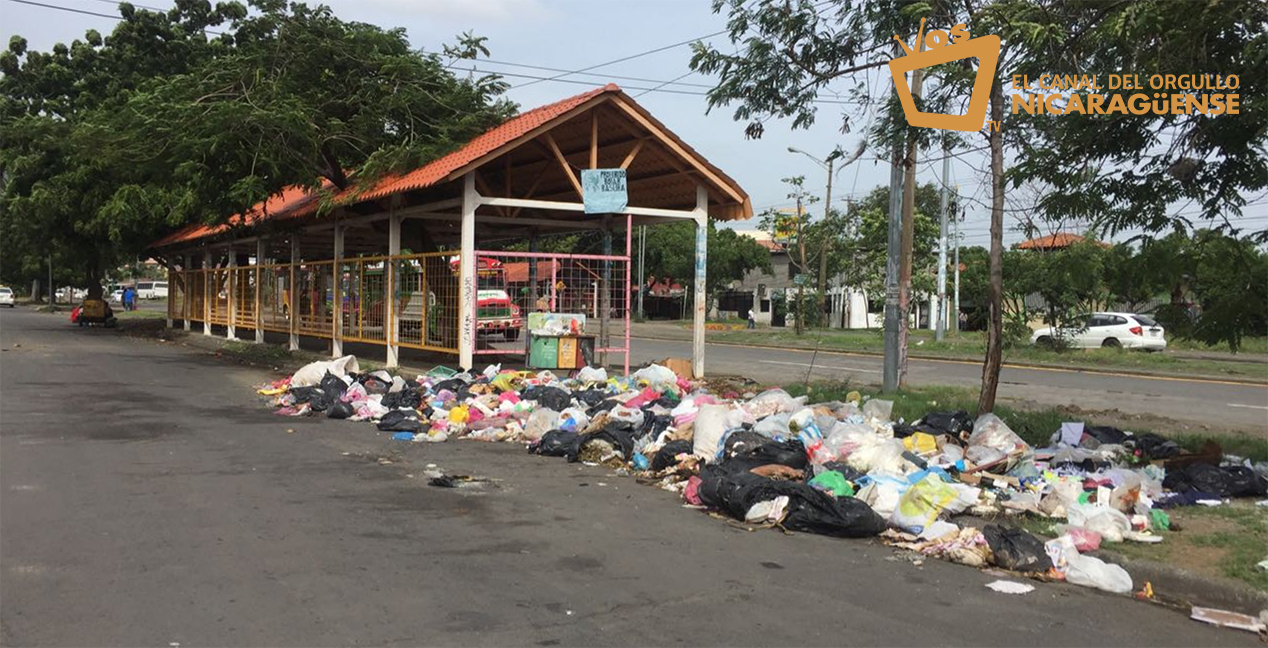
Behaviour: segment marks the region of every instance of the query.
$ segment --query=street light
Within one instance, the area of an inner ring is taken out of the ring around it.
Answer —
[[[831,211],[832,184],[835,173],[841,171],[837,168],[834,173],[834,164],[837,159],[845,155],[839,146],[834,147],[825,161],[818,158],[802,150],[790,146],[786,149],[791,153],[799,153],[806,156],[827,171],[827,178],[824,213],[825,221],[830,217]],[[823,236],[821,244],[817,302],[820,316],[822,315],[826,289],[827,257],[827,236]],[[861,156],[864,150],[864,144],[860,143],[858,150],[851,158],[841,165],[841,169]]]

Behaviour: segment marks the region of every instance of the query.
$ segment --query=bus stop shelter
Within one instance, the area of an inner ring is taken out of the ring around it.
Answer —
[[[154,255],[167,263],[171,279],[167,325],[200,323],[206,336],[221,328],[231,340],[250,329],[256,342],[265,342],[265,332],[286,335],[293,350],[302,336],[328,339],[333,355],[342,355],[345,341],[382,345],[388,366],[397,366],[401,347],[454,355],[462,368],[472,369],[477,355],[524,355],[522,341],[530,312],[580,312],[595,329],[598,353],[603,362],[622,354],[628,371],[631,304],[631,233],[636,226],[689,221],[695,226],[692,369],[697,377],[704,375],[705,281],[708,219],[727,221],[752,217],[751,201],[734,180],[704,158],[613,83],[521,114],[478,136],[459,149],[407,173],[382,178],[371,186],[334,191],[333,209],[319,210],[317,194],[291,187],[218,226],[190,225],[153,243]],[[625,169],[628,204],[620,213],[586,214],[581,170]],[[599,231],[602,253],[540,253],[536,247],[540,235]]]

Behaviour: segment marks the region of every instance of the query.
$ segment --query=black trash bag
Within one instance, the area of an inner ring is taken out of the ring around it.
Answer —
[[[546,432],[539,441],[529,446],[529,452],[545,456],[559,457],[566,456],[578,442],[578,436],[576,432],[557,429]]]
[[[327,371],[321,380],[320,387],[326,394],[335,397],[341,396],[346,392],[348,385],[344,380]]]
[[[587,407],[591,407],[596,405],[603,401],[606,397],[606,390],[596,389],[590,389],[573,392],[573,396]]]
[[[952,412],[942,411],[928,413],[912,426],[913,431],[922,432],[936,436],[943,434],[958,438],[961,432],[972,431],[974,420],[966,411],[961,410]]]
[[[664,444],[654,455],[650,464],[651,471],[659,471],[672,466],[676,465],[676,457],[680,454],[685,453],[689,454],[693,452],[693,442],[689,440],[675,440]]]
[[[1175,441],[1168,440],[1154,433],[1145,433],[1132,438],[1135,449],[1139,451],[1142,457],[1152,460],[1158,460],[1171,458],[1180,454],[1181,449]]]
[[[911,424],[903,422],[895,422],[892,426],[894,438],[902,439],[911,436],[916,431]]]
[[[432,390],[437,393],[443,390],[448,390],[452,392],[456,392],[466,387],[467,383],[460,379],[452,378],[437,383],[432,386]]]
[[[781,496],[789,497],[788,513],[782,524],[786,529],[836,537],[863,537],[879,535],[886,527],[885,520],[862,501],[854,498],[835,498],[802,482],[774,480],[743,470],[731,472],[733,466],[719,470],[711,467],[703,472],[699,493],[703,502],[712,507],[718,508],[737,519],[743,520],[752,505]]]
[[[551,386],[531,386],[521,394],[522,398],[535,401],[542,406],[561,413],[571,405],[572,395],[563,389]]]
[[[1164,488],[1175,492],[1184,493],[1192,490],[1213,494],[1224,497],[1228,491],[1228,473],[1218,467],[1203,463],[1188,465],[1181,470],[1168,472],[1164,478],[1163,484]]]
[[[394,393],[399,394],[398,407],[403,407],[417,409],[422,406],[422,395],[415,389],[408,388],[408,387]],[[385,399],[392,394],[390,393],[384,396]]]
[[[723,444],[723,457],[728,458],[747,453],[756,449],[770,441],[769,437],[755,432],[744,430],[736,430],[727,435]]]
[[[1226,497],[1261,497],[1268,493],[1268,480],[1258,475],[1254,470],[1245,466],[1229,466],[1223,468],[1226,475]]]
[[[394,409],[401,406],[400,402],[403,391],[384,394],[381,400],[381,405],[390,409]]]
[[[308,402],[311,409],[316,412],[322,412],[328,409],[332,404],[338,400],[338,395],[334,395],[327,392],[323,389],[317,388],[312,394]]]
[[[1101,444],[1108,444],[1121,445],[1128,439],[1130,435],[1112,426],[1101,426],[1085,425],[1084,430],[1085,435],[1092,437]]]
[[[341,400],[337,400],[326,410],[328,418],[337,419],[345,419],[354,415],[355,411],[350,403],[344,402]]]
[[[593,418],[598,414],[609,411],[622,404],[618,401],[610,398],[599,402],[599,403],[587,409],[587,416]]]
[[[644,412],[644,418],[643,431],[640,437],[650,434],[655,438],[673,424],[673,417],[669,415],[654,415],[645,409]]]
[[[608,424],[602,430],[586,435],[580,435],[577,441],[566,456],[567,462],[577,462],[582,452],[586,446],[597,441],[604,441],[608,443],[616,450],[620,452],[623,460],[628,461],[632,459],[634,443],[633,435],[627,427],[622,427],[620,423],[629,426],[628,422],[616,421]]]
[[[1053,566],[1045,550],[1043,541],[1021,529],[1006,527],[1000,525],[988,524],[981,530],[993,554],[993,564],[1005,569],[1021,572],[1044,572]]]
[[[288,390],[297,404],[310,402],[313,396],[319,394],[321,388],[314,386],[304,386],[302,387],[292,387]]]
[[[794,439],[783,441],[775,441],[767,439],[762,445],[735,454],[730,460],[744,464],[750,468],[764,465],[777,464],[800,470],[805,470],[809,463],[805,448],[800,440]]]
[[[422,424],[418,417],[416,412],[409,410],[394,409],[383,415],[377,425],[377,428],[382,431],[404,431],[416,433],[422,431]]]

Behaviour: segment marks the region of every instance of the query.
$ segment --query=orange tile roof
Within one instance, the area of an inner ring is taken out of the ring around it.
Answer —
[[[359,201],[375,199],[410,190],[424,188],[441,182],[450,174],[496,149],[605,92],[620,92],[620,88],[613,83],[581,94],[522,113],[478,136],[461,148],[406,174],[386,176],[377,182],[374,187],[357,194],[352,187],[335,196],[336,202],[343,198],[354,198]],[[265,219],[274,220],[299,217],[315,213],[317,206],[315,196],[306,192],[301,187],[291,186],[251,209],[244,218],[240,215],[234,215],[224,224],[214,226],[192,225],[177,231],[153,243],[150,247],[159,247],[198,239],[223,233],[237,226],[251,226]]]
[[[627,97],[616,84],[609,84],[520,114],[474,138],[461,148],[408,173],[388,176],[381,179],[371,188],[358,192],[354,186],[335,195],[334,202],[344,204],[372,200],[404,192],[433,186],[452,179],[453,175],[473,163],[603,94],[610,93],[618,95],[664,131],[680,145],[737,190],[743,199],[743,217],[751,216],[751,205],[747,197],[731,179],[671,133],[657,120]],[[316,213],[318,199],[299,187],[292,186],[249,210],[246,216],[234,215],[224,224],[214,226],[192,225],[172,233],[156,242],[150,247],[161,247],[221,234],[239,226],[251,226],[263,220],[277,220],[303,217]]]
[[[1018,244],[1018,249],[1057,249],[1064,248],[1084,240],[1084,236],[1068,233],[1057,233],[1050,235],[1031,239]]]

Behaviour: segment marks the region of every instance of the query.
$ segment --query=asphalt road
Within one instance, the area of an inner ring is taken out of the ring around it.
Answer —
[[[1122,374],[1106,374],[1071,370],[1006,367],[1001,372],[999,396],[1051,406],[1074,405],[1086,410],[1114,410],[1131,415],[1154,415],[1198,425],[1268,434],[1268,386],[1195,379],[1146,377]],[[882,375],[881,358],[873,356],[781,349],[758,348],[706,343],[706,368],[709,373],[734,374],[773,384],[784,384],[805,380],[808,373],[812,380],[848,380],[879,385]],[[910,359],[909,382],[913,385],[957,385],[976,388],[981,384],[981,364],[975,362]],[[631,362],[640,363],[668,357],[690,357],[691,344],[687,342],[635,338]]]
[[[878,543],[766,531],[749,533],[681,505],[678,497],[601,469],[526,455],[520,445],[465,442],[414,444],[390,441],[370,425],[320,419],[284,419],[271,414],[250,388],[267,375],[182,346],[126,337],[116,330],[71,328],[63,318],[19,310],[0,312],[0,631],[2,645],[643,645],[647,644],[808,645],[1258,645],[1251,634],[1207,627],[1167,609],[1064,584],[1037,584],[1037,590],[1022,596],[992,593],[983,586],[998,576],[934,560],[917,567]],[[484,489],[443,489],[427,486],[423,472],[429,462],[446,471],[496,479]]]

